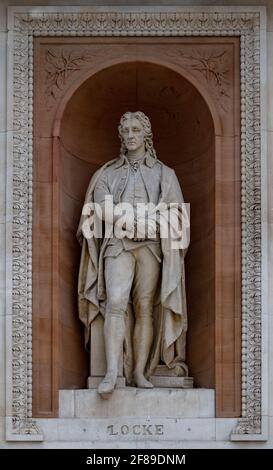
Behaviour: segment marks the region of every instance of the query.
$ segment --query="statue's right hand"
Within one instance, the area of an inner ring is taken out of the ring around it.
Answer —
[[[138,239],[145,239],[146,235],[146,219],[143,217],[138,217],[135,224],[135,238]]]

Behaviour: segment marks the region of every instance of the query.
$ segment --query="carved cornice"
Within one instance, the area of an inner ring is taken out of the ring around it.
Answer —
[[[56,36],[61,35],[80,35],[84,34],[95,36],[118,34],[129,36],[133,35],[166,36],[185,35],[185,33],[200,35],[228,35],[232,34],[240,35],[244,32],[249,32],[259,28],[259,13],[232,13],[169,12],[102,12],[98,13],[60,13],[56,14],[42,13],[28,13],[14,16],[14,29],[18,31],[28,31],[36,35],[47,35],[51,33]]]
[[[234,433],[246,435],[261,434],[261,219],[260,124],[260,12],[229,12],[202,13],[196,12],[128,12],[82,13],[13,13],[13,84],[14,88],[12,105],[14,119],[13,158],[13,286],[12,290],[13,314],[13,329],[12,338],[7,338],[8,347],[12,344],[12,374],[13,440],[21,438],[31,432],[40,433],[31,417],[32,413],[32,200],[32,129],[33,107],[33,36],[217,36],[240,36],[241,40],[241,175],[242,255],[242,417],[239,421]]]

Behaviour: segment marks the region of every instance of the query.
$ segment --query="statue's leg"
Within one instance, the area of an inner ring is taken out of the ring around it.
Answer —
[[[134,258],[130,253],[122,252],[116,257],[109,257],[105,258],[105,274],[106,292],[107,298],[105,316],[104,331],[105,347],[107,370],[105,377],[98,387],[98,393],[104,398],[108,398],[113,391],[115,387],[117,379],[120,356],[122,351],[125,332],[125,328],[124,317],[128,302],[134,275],[134,268],[135,262]]]
[[[154,298],[160,276],[161,268],[160,263],[147,247],[142,247],[135,251],[136,255],[136,262],[135,275],[132,294],[135,314],[135,324],[133,340],[134,356],[135,360],[134,373],[134,381],[138,387],[147,388],[151,388],[154,386],[145,378],[144,373],[153,340],[153,308]]]

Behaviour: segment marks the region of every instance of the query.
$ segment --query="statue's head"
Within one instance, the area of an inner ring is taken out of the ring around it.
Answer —
[[[155,150],[153,144],[153,137],[151,125],[149,118],[141,111],[137,111],[135,112],[127,112],[122,115],[118,129],[119,131],[119,136],[121,140],[121,149],[120,151],[121,155],[126,154],[127,150],[134,150],[143,145],[145,146],[145,150],[149,152],[152,157],[157,158]]]

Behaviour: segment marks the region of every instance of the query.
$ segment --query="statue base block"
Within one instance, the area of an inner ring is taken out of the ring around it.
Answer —
[[[89,376],[87,382],[87,388],[90,389],[96,389],[99,385],[103,379],[103,377],[101,376]],[[123,377],[118,377],[117,380],[116,388],[124,388],[126,385],[125,378]]]
[[[165,388],[193,388],[193,384],[194,382],[192,377],[179,377],[165,376],[153,375],[155,376],[151,376],[150,380],[154,387]]]
[[[210,389],[157,388],[147,389],[130,387],[120,388],[115,390],[108,400],[103,400],[99,395],[95,389],[83,390],[64,390],[60,391],[60,417],[66,417],[87,418],[105,418],[109,419],[122,417],[133,418],[147,417],[152,418],[211,418],[215,416],[215,397],[214,390]]]

